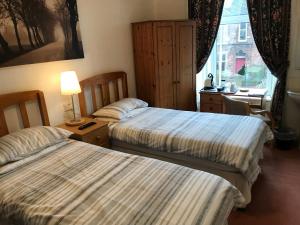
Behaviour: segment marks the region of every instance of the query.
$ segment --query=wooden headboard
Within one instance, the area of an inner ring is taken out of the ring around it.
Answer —
[[[32,101],[36,100],[38,103],[40,111],[42,122],[44,126],[50,126],[48,114],[46,106],[43,92],[36,90],[32,91],[20,92],[1,95],[0,96],[0,137],[5,135],[9,133],[8,127],[7,124],[4,113],[4,110],[9,107],[15,105],[19,106],[22,121],[24,128],[29,128],[30,124],[28,115],[25,102]]]
[[[81,115],[84,116],[89,116],[87,108],[86,100],[89,100],[92,104],[93,113],[100,108],[110,104],[123,98],[128,98],[127,74],[121,71],[119,72],[115,72],[97,75],[81,81],[80,84],[82,91],[79,95],[79,100]],[[90,88],[91,92],[90,96],[86,95],[85,90]],[[101,102],[100,106],[97,105],[97,96],[99,96]],[[99,95],[96,91],[98,87],[100,90]],[[114,99],[112,99],[111,92],[114,96]],[[118,84],[121,83],[121,85]]]

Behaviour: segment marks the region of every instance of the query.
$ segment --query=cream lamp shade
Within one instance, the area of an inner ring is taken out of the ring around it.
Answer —
[[[78,80],[77,75],[75,71],[67,71],[61,73],[61,94],[64,95],[72,95],[77,94],[81,92],[81,88]]]

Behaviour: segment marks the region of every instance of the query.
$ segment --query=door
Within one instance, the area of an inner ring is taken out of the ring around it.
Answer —
[[[164,108],[176,108],[175,96],[176,86],[176,68],[175,35],[175,22],[156,22],[155,25],[155,29],[156,41],[155,45],[156,49],[156,94],[157,92],[156,99],[157,99],[156,106]]]
[[[236,67],[235,72],[238,73],[239,73],[239,72],[243,67],[244,66],[246,65],[246,58],[244,57],[240,57],[236,58]]]
[[[196,107],[196,61],[195,63],[196,57],[196,27],[195,23],[191,21],[185,22],[176,22],[176,40],[177,72],[176,93],[176,97],[177,101],[176,108],[182,110],[186,110],[195,111]]]

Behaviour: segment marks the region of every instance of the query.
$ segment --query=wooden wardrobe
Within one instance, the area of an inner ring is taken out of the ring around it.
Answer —
[[[137,96],[151,105],[149,106],[194,111],[196,108],[196,57],[196,25],[194,21],[148,21],[150,22],[133,23],[133,37]]]

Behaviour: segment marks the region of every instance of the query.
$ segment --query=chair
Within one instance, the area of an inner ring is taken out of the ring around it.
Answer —
[[[275,127],[275,122],[270,112],[266,110],[256,109],[254,109],[254,106],[250,105],[249,102],[234,99],[234,97],[230,96],[222,95],[223,97],[223,112],[226,114],[239,115],[243,115],[256,117],[260,118],[264,121],[270,126],[273,131]]]

